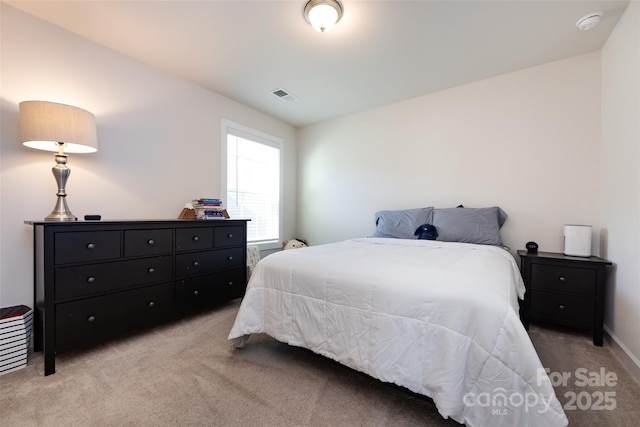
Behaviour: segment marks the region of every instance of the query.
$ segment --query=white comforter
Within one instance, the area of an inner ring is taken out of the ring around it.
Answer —
[[[504,249],[482,245],[419,240],[367,238],[274,253],[264,258],[256,266],[229,337],[236,347],[242,347],[251,333],[265,333],[282,342],[306,348],[386,382],[391,382],[432,398],[441,415],[471,426],[565,426],[568,422],[530,340],[519,319],[517,298],[524,295],[524,286],[514,258]]]

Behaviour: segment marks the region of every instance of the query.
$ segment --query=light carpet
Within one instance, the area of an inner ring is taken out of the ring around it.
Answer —
[[[26,368],[0,376],[0,426],[361,426],[454,426],[460,424],[441,417],[431,400],[395,386],[383,383],[309,351],[280,343],[265,335],[253,335],[243,350],[231,350],[227,338],[239,306],[239,299],[208,312],[89,349],[63,354],[56,358],[56,374],[44,377],[42,353],[31,354]],[[532,326],[530,335],[544,365],[558,376],[568,372],[572,377],[556,388],[557,397],[565,407],[571,426],[638,426],[640,418],[640,388],[607,347],[593,347],[589,334]],[[616,374],[616,385],[582,385],[582,371],[587,376],[603,372]],[[606,390],[609,408],[613,400],[616,409],[596,409],[594,403]],[[570,405],[575,394],[575,410]]]

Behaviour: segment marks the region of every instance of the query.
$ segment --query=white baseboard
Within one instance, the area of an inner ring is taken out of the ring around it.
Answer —
[[[608,345],[610,345],[614,353],[636,381],[640,384],[640,361],[612,332],[605,324],[604,328],[605,332],[605,339]]]

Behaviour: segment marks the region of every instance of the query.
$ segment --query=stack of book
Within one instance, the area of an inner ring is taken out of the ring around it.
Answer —
[[[196,219],[220,219],[229,218],[224,208],[222,200],[215,198],[200,198],[192,201],[192,204],[195,211]]]
[[[0,309],[0,375],[25,367],[27,363],[27,354],[29,345],[32,326],[33,310],[25,305],[17,306]]]

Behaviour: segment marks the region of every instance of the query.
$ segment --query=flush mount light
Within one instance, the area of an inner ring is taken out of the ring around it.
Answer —
[[[577,28],[581,30],[586,31],[598,25],[601,20],[603,16],[603,12],[594,12],[586,15],[577,20],[575,24]]]
[[[320,32],[324,32],[329,30],[342,18],[343,10],[341,3],[336,0],[310,0],[305,5],[303,14],[306,21],[315,29]]]

